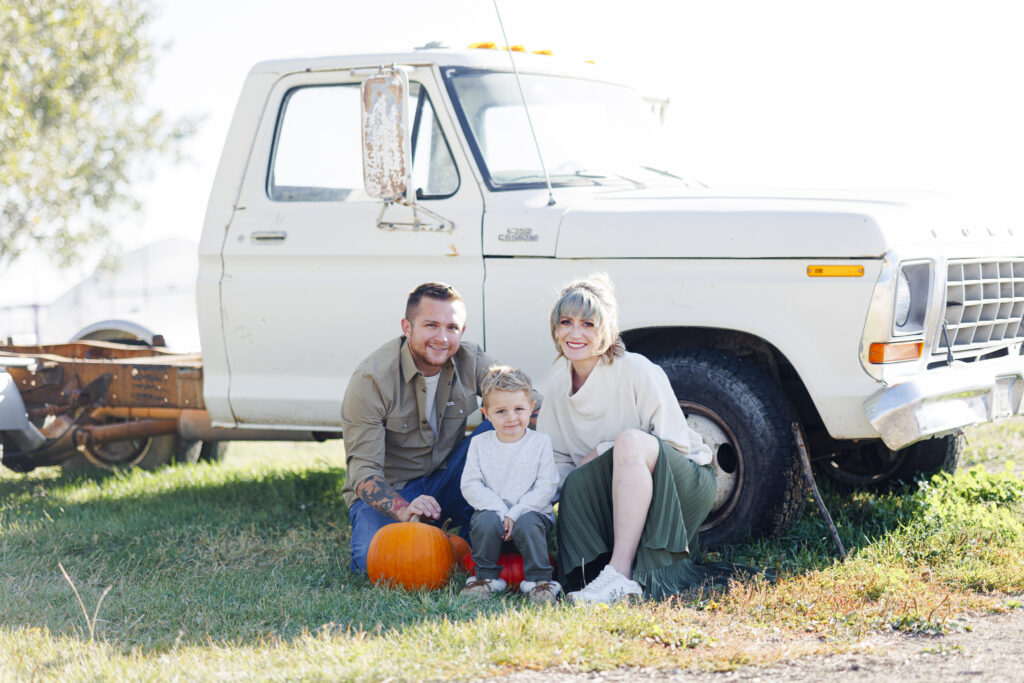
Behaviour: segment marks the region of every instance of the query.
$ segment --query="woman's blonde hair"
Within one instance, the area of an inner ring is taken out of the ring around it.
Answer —
[[[552,310],[550,319],[551,333],[559,357],[564,356],[557,337],[559,320],[565,317],[576,317],[586,320],[592,320],[597,330],[597,353],[604,356],[609,363],[616,357],[621,357],[625,351],[618,325],[618,308],[610,279],[604,272],[591,273],[585,278],[571,282],[563,288]]]

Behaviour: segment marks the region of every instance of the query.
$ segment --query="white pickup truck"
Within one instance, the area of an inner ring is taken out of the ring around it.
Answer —
[[[547,315],[561,283],[595,270],[607,271],[617,287],[625,344],[663,366],[690,421],[713,447],[720,491],[703,536],[710,543],[785,530],[799,513],[805,496],[791,424],[800,423],[817,471],[853,485],[869,485],[957,466],[964,427],[1021,413],[1024,384],[1024,231],[995,231],[961,222],[938,197],[822,192],[751,193],[708,189],[645,163],[638,140],[652,109],[633,89],[607,80],[593,64],[568,64],[548,55],[512,53],[490,49],[424,51],[267,62],[254,67],[245,82],[211,193],[199,249],[198,308],[202,358],[100,342],[2,349],[0,417],[4,465],[21,470],[83,456],[102,465],[123,465],[178,457],[195,440],[331,438],[339,436],[341,399],[354,366],[382,341],[398,334],[405,293],[423,280],[447,280],[465,296],[469,314],[467,337],[542,382],[553,366]]]

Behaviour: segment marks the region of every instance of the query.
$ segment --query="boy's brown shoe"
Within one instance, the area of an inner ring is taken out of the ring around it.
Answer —
[[[562,593],[562,589],[560,584],[554,580],[534,582],[524,580],[520,585],[520,592],[527,595],[532,602],[542,604],[556,602]]]
[[[500,578],[492,579],[477,579],[475,575],[467,578],[466,585],[459,594],[461,595],[476,598],[487,598],[500,593],[504,591],[506,587],[506,582]]]

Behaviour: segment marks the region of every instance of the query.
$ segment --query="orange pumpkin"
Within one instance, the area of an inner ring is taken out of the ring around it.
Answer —
[[[460,536],[452,534],[448,534],[448,539],[452,547],[453,553],[454,563],[462,563],[465,557],[470,555],[471,551],[471,548],[468,542]]]
[[[401,522],[387,525],[378,530],[369,546],[367,560],[367,572],[370,580],[376,583],[382,581],[392,585],[399,585],[410,590],[426,589],[431,590],[439,588],[447,582],[450,570],[454,562],[454,553],[447,534],[436,527],[417,522]]]

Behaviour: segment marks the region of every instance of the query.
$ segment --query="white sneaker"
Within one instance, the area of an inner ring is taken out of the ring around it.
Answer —
[[[616,570],[611,565],[607,565],[597,577],[580,591],[570,592],[567,597],[572,602],[580,602],[612,603],[632,596],[642,596],[642,587],[635,581],[627,578]]]
[[[558,597],[562,592],[562,587],[557,581],[551,580],[535,582],[523,580],[520,584],[519,588],[520,592],[527,595],[532,602],[537,603],[553,603],[557,601]]]
[[[477,579],[474,575],[467,578],[466,585],[462,590],[460,594],[465,596],[477,598],[484,598],[499,594],[504,591],[507,585],[505,581],[499,578],[491,579]]]

